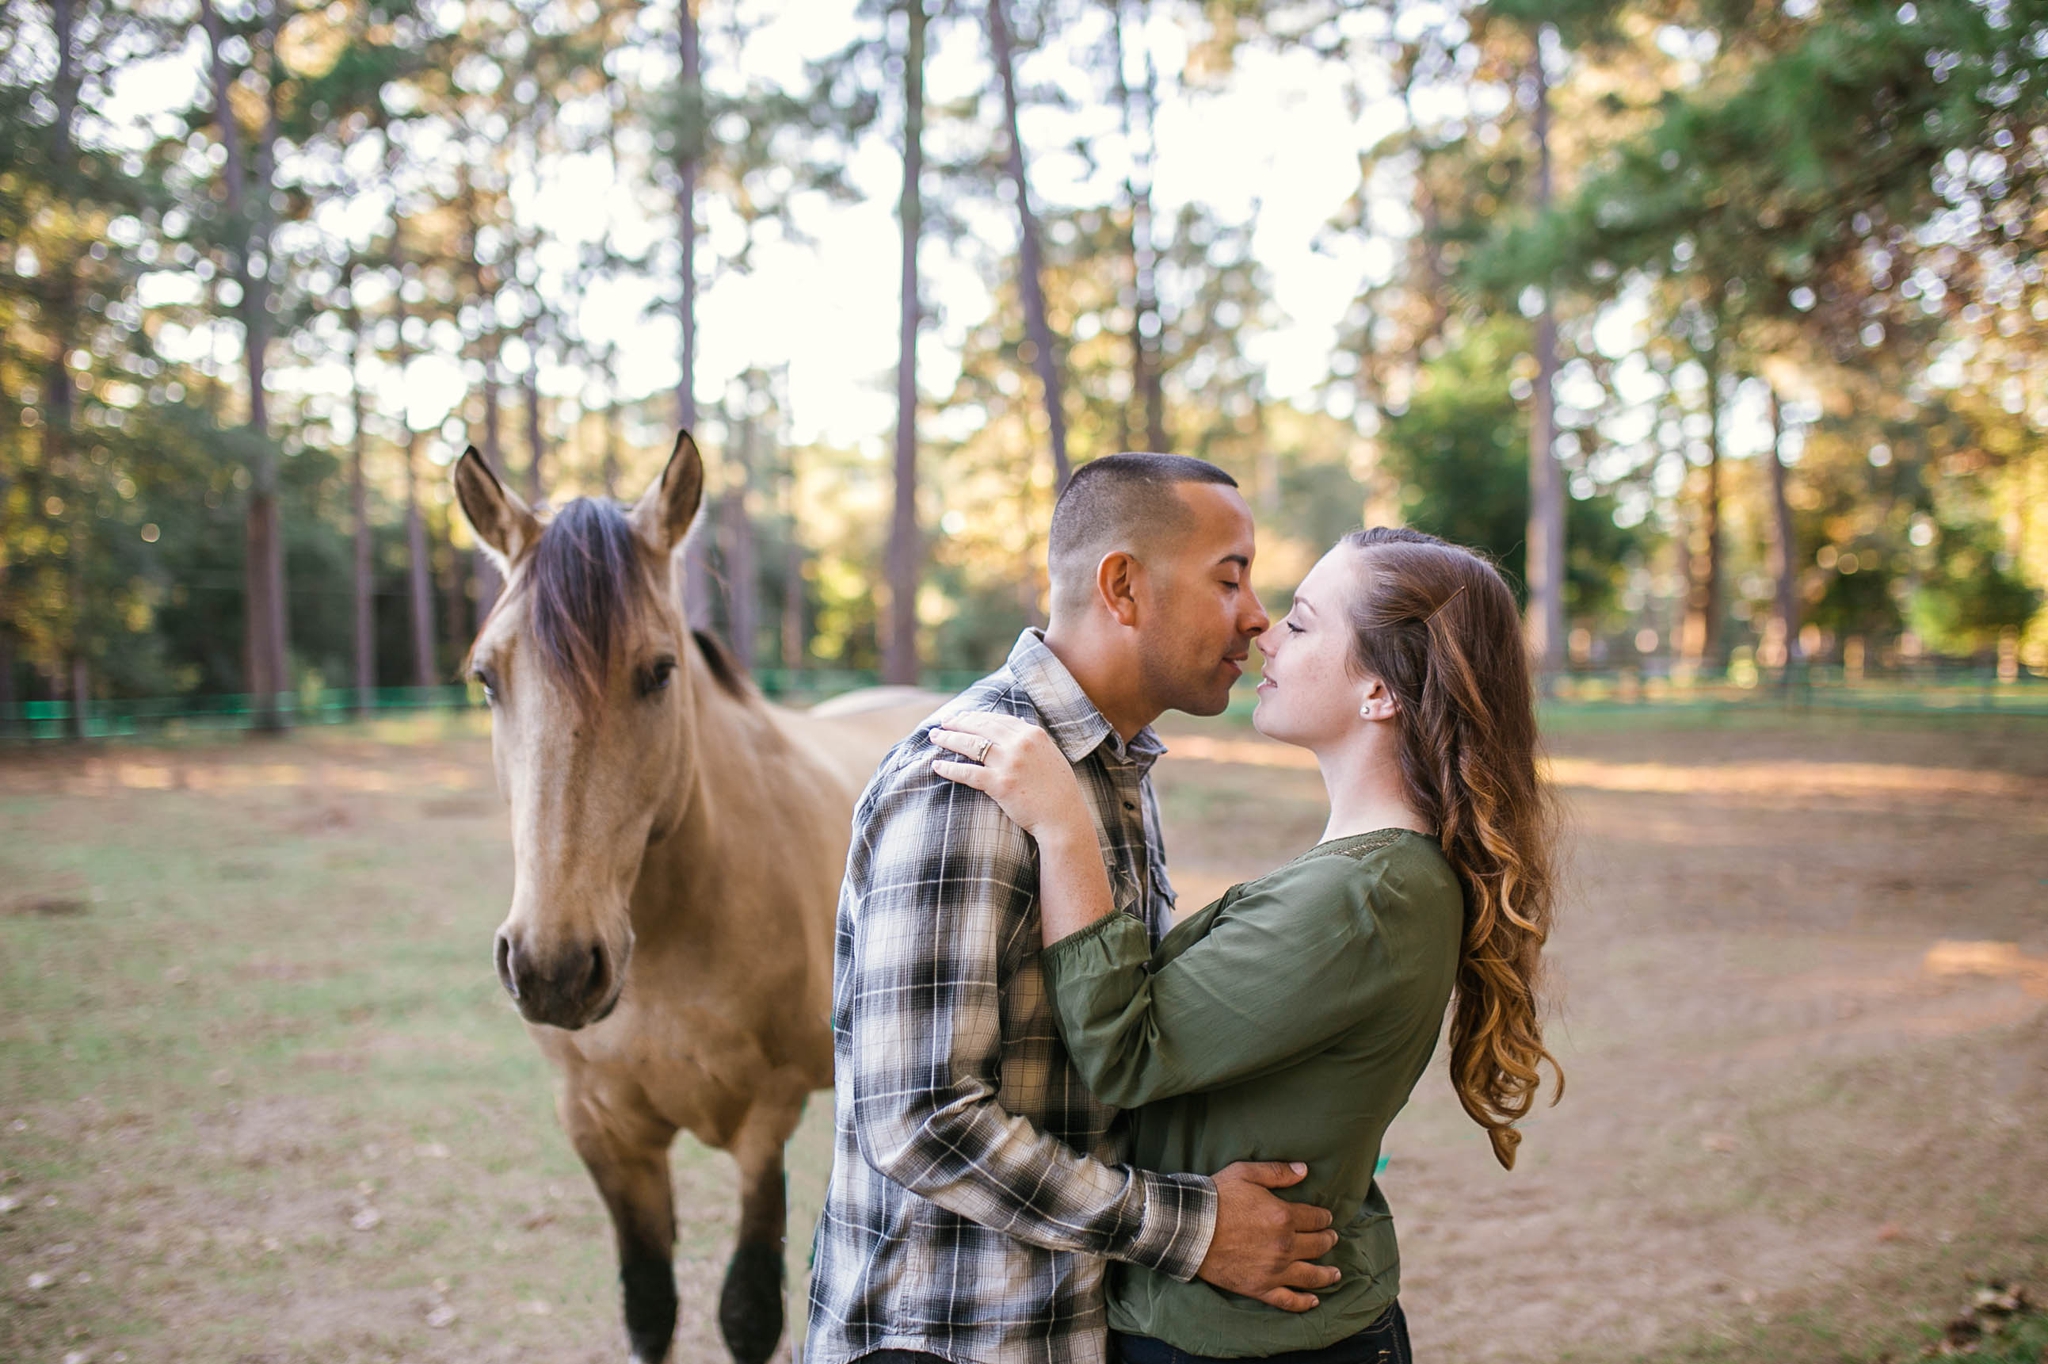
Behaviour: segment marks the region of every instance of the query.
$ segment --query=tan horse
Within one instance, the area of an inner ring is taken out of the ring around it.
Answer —
[[[636,1361],[666,1360],[676,1323],[669,1146],[680,1129],[734,1156],[741,1176],[739,1239],[720,1294],[720,1329],[740,1364],[768,1359],[783,1331],[784,1148],[809,1093],[831,1084],[830,989],[832,919],[857,792],[885,748],[936,702],[916,694],[855,719],[823,720],[767,705],[716,642],[685,627],[672,554],[698,509],[703,464],[686,432],[659,480],[633,507],[579,498],[544,522],[503,485],[473,448],[455,466],[457,495],[479,539],[502,563],[507,589],[476,638],[471,659],[491,701],[494,768],[511,812],[515,877],[512,906],[494,942],[497,973],[559,1077],[559,1117],[608,1208],[616,1231],[627,1331]]]

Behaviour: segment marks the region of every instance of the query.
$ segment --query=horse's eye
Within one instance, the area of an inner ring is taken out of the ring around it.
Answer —
[[[676,660],[664,657],[655,661],[643,674],[640,689],[643,696],[649,695],[664,689],[670,685],[676,668]]]
[[[471,677],[482,687],[487,701],[495,703],[498,693],[496,674],[487,667],[479,666],[471,670]]]

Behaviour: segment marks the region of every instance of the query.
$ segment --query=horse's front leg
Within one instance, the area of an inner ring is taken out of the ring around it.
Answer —
[[[572,1081],[562,1103],[564,1123],[573,1145],[592,1176],[613,1221],[620,1269],[624,1316],[634,1364],[662,1364],[668,1358],[676,1324],[678,1303],[672,1263],[676,1235],[668,1149],[676,1131],[648,1110],[624,1114],[616,1107],[589,1102]]]
[[[741,1203],[737,1242],[722,1288],[719,1311],[720,1331],[738,1364],[763,1364],[774,1352],[783,1331],[787,1208],[783,1150],[801,1115],[807,1085],[793,1076],[786,1085],[764,1088],[728,1148],[740,1167]]]

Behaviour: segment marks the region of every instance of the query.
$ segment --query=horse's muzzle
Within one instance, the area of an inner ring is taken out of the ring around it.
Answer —
[[[566,944],[554,952],[541,953],[522,947],[510,932],[500,930],[495,943],[495,962],[499,979],[526,1021],[573,1030],[601,1020],[617,1005],[621,981],[610,954],[602,943]]]

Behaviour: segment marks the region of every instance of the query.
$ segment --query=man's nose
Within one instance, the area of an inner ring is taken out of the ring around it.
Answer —
[[[1240,629],[1248,637],[1256,637],[1263,634],[1270,626],[1270,618],[1254,591],[1249,591],[1248,614],[1241,620]]]

